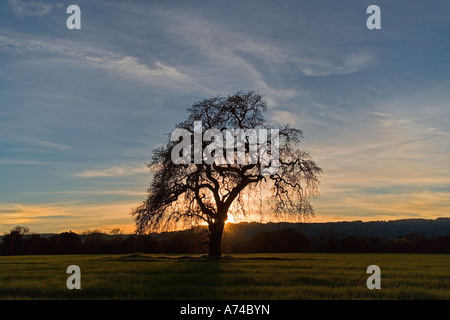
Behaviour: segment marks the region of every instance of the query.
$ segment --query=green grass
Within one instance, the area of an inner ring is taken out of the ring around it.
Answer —
[[[450,255],[400,254],[236,254],[218,261],[196,256],[156,255],[72,255],[50,256],[16,256],[0,257],[0,299],[225,299],[268,299],[272,300],[309,299],[450,299]],[[369,290],[366,286],[366,279],[371,275],[366,273],[366,268],[373,263],[381,268],[381,290]],[[81,269],[81,290],[69,290],[66,286],[66,280],[70,275],[66,273],[67,266],[77,264]]]

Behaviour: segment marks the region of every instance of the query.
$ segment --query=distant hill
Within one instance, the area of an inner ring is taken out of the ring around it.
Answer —
[[[338,237],[343,237],[351,235],[359,237],[375,237],[391,239],[411,233],[419,233],[428,238],[437,236],[450,235],[450,218],[438,218],[436,219],[408,219],[385,221],[372,221],[368,222],[356,221],[317,223],[290,223],[286,222],[274,223],[243,222],[236,224],[227,224],[225,231],[238,234],[244,238],[250,238],[261,232],[266,231],[271,232],[284,229],[293,229],[303,234],[309,238],[315,237],[328,229],[338,233]]]

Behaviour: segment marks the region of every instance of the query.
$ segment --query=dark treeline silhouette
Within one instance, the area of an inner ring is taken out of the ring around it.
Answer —
[[[146,235],[140,235],[106,234],[96,231],[79,235],[72,232],[66,232],[47,236],[36,234],[30,234],[27,227],[16,227],[3,237],[0,247],[0,255],[88,254],[110,254],[145,253],[164,253],[203,254],[208,252],[208,239],[206,227],[198,227],[183,231]],[[450,253],[450,235],[446,235],[427,237],[423,234],[414,232],[393,238],[369,237],[363,237],[348,235],[342,237],[335,231],[328,229],[313,237],[308,237],[296,230],[290,228],[273,231],[262,231],[248,238],[244,237],[238,233],[229,232],[224,234],[223,245],[223,253],[293,253],[297,252],[340,253]]]
[[[361,237],[351,236],[339,237],[338,233],[331,230],[325,230],[316,237],[308,238],[301,233],[292,229],[282,229],[282,230],[271,232],[262,232],[254,236],[250,239],[231,246],[232,252],[241,253],[272,253],[305,252],[328,253],[450,253],[450,235],[427,238],[422,234],[416,233],[411,233],[392,239],[387,239],[376,237]]]

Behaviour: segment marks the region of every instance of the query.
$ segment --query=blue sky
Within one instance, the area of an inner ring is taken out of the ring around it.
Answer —
[[[269,107],[266,117],[269,122],[290,123],[304,131],[303,149],[307,150],[323,169],[320,198],[313,201],[317,216],[311,222],[351,220],[382,220],[447,217],[450,206],[450,76],[450,3],[446,1],[236,1],[91,1],[9,0],[0,2],[0,231],[5,233],[17,225],[25,225],[35,232],[61,232],[69,229],[77,231],[100,229],[106,232],[117,226],[126,231],[134,230],[130,210],[143,200],[151,178],[146,165],[150,160],[151,152],[186,114],[186,108],[195,102],[213,96],[231,94],[238,90],[254,90],[263,95]],[[67,30],[67,7],[73,3],[81,7],[81,30]],[[366,8],[375,3],[381,8],[381,30],[368,30]]]

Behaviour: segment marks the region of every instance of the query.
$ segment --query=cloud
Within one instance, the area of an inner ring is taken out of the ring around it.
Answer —
[[[104,195],[119,196],[142,197],[146,195],[146,191],[142,189],[140,190],[80,190],[58,191],[48,191],[42,192],[40,191],[24,192],[24,194],[47,194],[70,195]]]
[[[100,58],[89,56],[85,56],[84,59],[97,68],[102,68],[119,74],[126,78],[155,86],[163,86],[167,88],[174,87],[181,89],[184,91],[188,90],[207,91],[204,87],[200,85],[191,77],[173,67],[167,65],[159,61],[156,61],[153,68],[139,61],[139,59],[131,56],[111,57],[104,56]]]
[[[84,170],[76,174],[77,177],[88,178],[109,177],[126,176],[138,174],[148,174],[149,172],[148,168],[144,165],[134,166],[113,166],[108,168],[100,169],[88,170]]]
[[[297,116],[292,113],[293,112],[279,110],[275,110],[272,114],[271,119],[276,122],[283,125],[287,124],[291,125],[295,125],[296,124],[298,120]]]
[[[71,147],[67,145],[63,144],[56,143],[54,142],[37,139],[33,139],[32,142],[36,143],[36,144],[47,148],[56,149],[62,151],[66,151],[71,149]]]
[[[18,17],[21,18],[25,16],[37,16],[39,17],[45,15],[51,11],[54,5],[44,3],[41,1],[38,2],[34,1],[30,1],[12,0],[8,0],[9,4],[12,9],[14,14]]]
[[[426,190],[409,193],[374,194],[370,193],[360,194],[356,197],[347,197],[345,201],[348,205],[361,208],[361,210],[371,213],[395,215],[411,215],[426,218],[438,216],[443,217],[448,216],[448,209],[450,205],[450,192],[431,192]]]
[[[290,56],[290,59],[305,75],[315,77],[323,77],[332,75],[351,74],[359,71],[364,68],[371,66],[377,61],[374,55],[365,51],[355,51],[348,53],[338,55],[337,59],[328,59],[320,58],[320,52],[318,52],[318,57],[314,58],[310,58],[302,57],[298,58]]]
[[[377,116],[378,118],[377,120],[381,127],[386,128],[396,128],[398,129],[402,127],[407,128],[419,130],[423,134],[428,134],[435,135],[450,136],[450,132],[444,131],[437,128],[433,127],[426,126],[410,119],[403,119],[391,114],[379,112],[369,112],[372,114]]]
[[[59,218],[66,218],[70,217],[75,218],[78,216],[69,213],[66,207],[62,204],[57,205],[53,204],[32,205],[12,203],[3,203],[0,208],[1,227],[4,227],[4,225],[20,225],[27,224],[35,222],[52,218],[52,219]]]
[[[45,162],[29,160],[11,159],[0,159],[0,164],[7,165],[27,165],[25,166],[32,165],[46,165],[49,163]]]
[[[403,218],[411,217],[428,218],[439,216],[448,216],[450,176],[448,132],[439,128],[434,121],[446,116],[445,101],[430,99],[430,95],[419,92],[419,98],[408,95],[401,97],[385,98],[365,106],[370,110],[359,110],[346,115],[346,125],[330,122],[327,130],[329,137],[310,143],[308,148],[316,161],[324,170],[321,180],[321,197],[313,201],[319,220],[359,219],[363,220]],[[435,109],[429,109],[422,114],[411,110],[422,110],[424,105],[435,105]]]
[[[288,43],[280,43],[275,39],[266,37],[262,35],[249,34],[244,32],[239,32],[212,22],[200,14],[187,11],[172,10],[174,11],[157,11],[162,16],[166,18],[167,24],[165,31],[184,44],[194,48],[199,53],[215,61],[220,65],[226,65],[230,67],[236,67],[251,71],[252,74],[258,73],[253,66],[253,59],[260,59],[262,63],[258,63],[259,69],[265,65],[273,72],[281,65],[294,65],[306,75],[311,76],[323,76],[354,73],[374,63],[376,59],[374,54],[365,50],[356,50],[343,53],[337,53],[330,59],[328,49],[320,46],[306,50],[298,51],[298,46],[293,46]]]
[[[31,232],[42,233],[52,232],[57,233],[70,230],[80,233],[85,230],[100,229],[105,231],[118,227],[125,232],[134,232],[134,224],[130,215],[131,209],[136,206],[136,203],[124,202],[117,202],[105,204],[86,204],[70,202],[60,202],[58,203],[28,204],[6,203],[1,203],[0,208],[0,232],[8,232],[17,225],[29,227]]]
[[[33,52],[37,52],[54,53],[56,50],[49,45],[39,41],[31,39],[21,39],[19,34],[13,34],[9,36],[4,34],[0,34],[0,51],[11,52],[15,53],[22,54]]]
[[[194,74],[198,74],[197,81],[215,93],[245,88],[258,90],[265,98],[269,106],[277,108],[298,99],[301,93],[295,81],[290,82],[289,77],[298,78],[299,74],[309,77],[323,77],[335,75],[356,73],[376,63],[377,59],[375,52],[359,48],[341,49],[334,54],[330,56],[330,48],[325,45],[317,45],[312,47],[307,41],[298,39],[294,42],[275,37],[270,33],[263,32],[253,33],[245,29],[239,29],[212,19],[205,15],[191,10],[155,10],[154,14],[162,21],[166,38],[175,47],[187,53],[179,58],[184,65],[189,65]]]
[[[42,40],[28,39],[19,34],[0,34],[0,51],[22,54],[43,54],[47,57],[53,57],[59,59],[69,59],[84,64],[88,63],[92,67],[105,70],[116,74],[120,76],[125,80],[135,81],[146,85],[165,88],[167,90],[172,90],[184,92],[200,91],[201,92],[210,92],[207,88],[201,85],[192,77],[172,66],[170,66],[160,61],[153,61],[153,68],[149,64],[141,62],[139,58],[105,50],[95,46],[69,42],[63,39]]]

